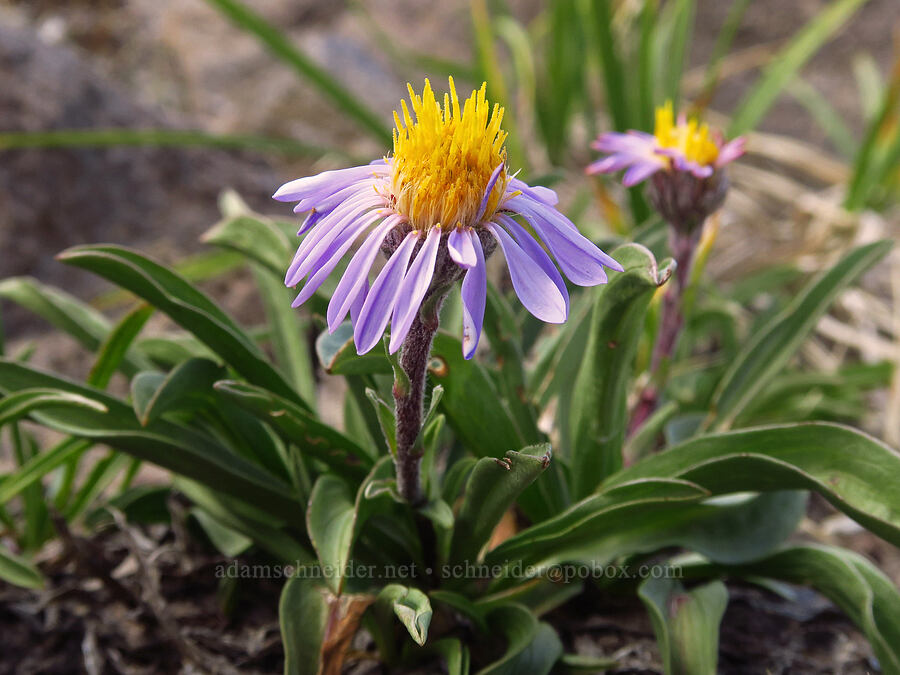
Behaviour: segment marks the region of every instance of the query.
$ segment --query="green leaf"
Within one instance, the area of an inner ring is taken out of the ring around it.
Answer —
[[[479,671],[477,675],[515,675],[521,673],[532,675],[547,675],[563,652],[563,647],[554,629],[546,623],[539,623],[530,611],[520,605],[509,604],[495,610],[487,617],[493,634],[502,634],[508,643],[503,657]]]
[[[190,509],[190,513],[201,527],[215,548],[226,557],[233,558],[245,552],[253,543],[250,538],[226,526],[202,509],[194,507]]]
[[[895,544],[900,544],[900,454],[878,441],[851,428],[835,424],[811,423],[760,428],[698,437],[644,460],[612,477],[603,487],[608,488],[639,479],[666,478],[690,481],[718,495],[733,492],[808,489],[817,491],[837,508],[876,534]]]
[[[4,546],[0,544],[0,579],[17,586],[30,589],[40,589],[44,587],[45,583],[44,577],[36,567],[29,561],[8,551]]]
[[[48,321],[56,328],[70,335],[90,351],[95,351],[105,338],[111,327],[110,321],[98,311],[75,297],[59,289],[49,286],[29,277],[10,277],[0,281],[0,297],[12,301]]]
[[[392,611],[400,621],[404,625],[415,642],[421,646],[425,644],[433,612],[427,595],[418,589],[396,584],[389,584],[382,589],[375,602],[374,610],[381,615]]]
[[[478,461],[469,478],[464,495],[463,502],[456,519],[450,552],[452,562],[474,562],[504,514],[514,503],[519,494],[549,466],[551,453],[549,443],[524,448],[521,452],[508,451],[503,459],[483,458]]]
[[[96,411],[102,413],[107,412],[107,408],[103,403],[84,395],[53,389],[36,388],[32,389],[28,388],[4,396],[0,401],[0,427],[28,415],[33,411],[48,408],[58,407],[62,408],[74,406]]]
[[[8,394],[27,389],[52,388],[89,398],[105,406],[106,413],[79,405],[59,406],[32,412],[31,417],[41,424],[68,434],[108,444],[114,448],[212,486],[221,491],[255,501],[275,514],[289,514],[300,511],[300,507],[290,487],[269,472],[240,457],[215,440],[198,432],[160,420],[143,428],[127,404],[102,392],[81,386],[17,363],[0,360],[0,391]]]
[[[720,429],[728,428],[734,420],[772,379],[780,373],[840,291],[873,266],[891,249],[892,242],[884,240],[856,248],[816,279],[780,314],[774,318],[747,343],[724,376],[714,397],[712,411],[705,425]]]
[[[669,278],[673,267],[668,266],[658,269],[652,253],[641,245],[629,244],[615,250],[612,255],[625,267],[625,272],[613,275],[609,283],[595,292],[595,300],[588,328],[588,343],[573,386],[571,410],[572,438],[567,457],[571,469],[572,489],[576,500],[593,492],[603,479],[620,469],[627,421],[627,398],[631,382],[633,360],[643,328],[645,313],[655,290]]]
[[[201,236],[201,241],[238,252],[263,266],[275,277],[283,278],[284,272],[293,252],[288,238],[283,231],[267,218],[249,212],[232,215],[228,215]]]
[[[268,270],[252,264],[270,328],[272,347],[278,363],[289,378],[305,402],[314,407],[316,400],[316,389],[315,370],[308,344],[308,324],[299,311],[291,306],[293,291],[284,287],[283,279],[274,277]]]
[[[328,99],[341,111],[371,135],[374,140],[389,144],[391,140],[387,125],[377,115],[361,102],[363,98],[345,89],[334,75],[324,70],[293,45],[289,37],[239,0],[209,0],[210,4],[216,8],[238,27],[252,35],[277,58],[292,68],[299,75],[308,81],[321,94]]]
[[[4,504],[48,473],[85,451],[91,444],[82,440],[69,438],[63,441],[48,450],[34,455],[29,459],[14,473],[0,480],[0,504]],[[4,402],[13,397],[9,396],[3,399]]]
[[[315,582],[299,575],[290,577],[283,588],[279,603],[279,619],[285,654],[284,675],[317,675],[320,671],[321,656],[330,613],[325,589],[318,587]]]
[[[397,454],[396,432],[396,419],[394,409],[378,395],[376,391],[370,388],[366,388],[366,394],[374,409],[381,432],[393,457]]]
[[[306,406],[298,395],[270,364],[249,337],[209,298],[176,273],[128,249],[114,246],[84,246],[69,249],[57,256],[63,262],[89,270],[136,294],[166,314],[174,321],[193,334],[250,382],[268,388],[300,405]]]
[[[435,337],[429,371],[433,380],[444,387],[441,405],[449,423],[465,448],[478,456],[490,456],[505,448],[518,448],[528,444],[527,436],[518,426],[507,404],[499,394],[496,385],[486,369],[476,360],[464,360],[459,339],[439,331]]]
[[[165,413],[175,410],[195,409],[209,405],[213,398],[213,385],[224,375],[224,369],[218,364],[205,358],[191,358],[180,364],[167,374],[150,371],[141,372],[133,378],[131,385],[132,400],[135,413],[142,426],[147,426]]]
[[[605,671],[614,668],[619,664],[616,659],[578,654],[565,654],[561,657],[560,662],[564,668],[564,672],[573,673],[579,673],[583,672],[591,674]]]
[[[853,552],[838,548],[814,545],[789,547],[751,565],[718,568],[730,574],[745,576],[762,576],[814,587],[839,606],[867,637],[884,673],[900,673],[900,595],[894,583],[865,558]]]
[[[832,34],[848,21],[853,14],[866,0],[835,0],[826,8],[816,13],[813,19],[794,35],[788,45],[774,55],[760,78],[745,96],[734,114],[727,133],[729,137],[737,136],[753,129],[761,120],[776,100],[782,90]]]
[[[276,519],[266,512],[245,501],[219,493],[194,481],[178,476],[175,480],[175,487],[218,523],[233,532],[242,535],[264,550],[285,562],[311,563],[314,559],[310,552],[293,537],[282,529],[289,519],[289,514],[284,514],[287,518]]]
[[[454,638],[443,638],[432,645],[432,648],[439,652],[443,657],[445,661],[448,675],[469,675],[470,669],[470,657],[468,648],[458,639]]]
[[[346,578],[346,568],[350,558],[353,544],[364,522],[378,508],[377,500],[391,500],[385,495],[367,496],[368,484],[390,478],[392,465],[389,457],[383,457],[374,467],[354,496],[346,482],[331,474],[322,474],[314,485],[307,510],[307,529],[323,570],[326,582],[335,595],[341,595]]]
[[[298,405],[263,388],[231,380],[221,380],[214,385],[215,390],[232,400],[242,408],[279,431],[285,440],[296,445],[305,454],[320,460],[337,472],[349,478],[360,479],[373,464],[372,455],[340,432],[317,419]]]
[[[324,330],[316,339],[316,352],[320,363],[326,372],[333,375],[351,375],[392,374],[392,369],[390,363],[383,351],[376,349],[362,355],[358,355],[353,340],[353,325],[349,322],[344,322],[337,327],[333,333]]]
[[[524,530],[505,541],[486,556],[486,564],[530,564],[538,567],[560,562],[588,560],[605,561],[634,550],[653,550],[668,543],[661,535],[701,515],[696,511],[687,512],[676,508],[681,501],[691,506],[710,495],[709,491],[687,480],[659,478],[624,483],[583,500],[554,517]]]
[[[141,304],[124,316],[107,336],[100,348],[95,362],[87,378],[87,384],[101,389],[105,389],[113,375],[122,365],[133,342],[155,310],[152,306]]]
[[[728,600],[728,591],[720,580],[686,591],[680,583],[674,580],[662,578],[656,579],[651,578],[642,583],[639,589],[639,595],[650,615],[667,675],[715,675],[717,671],[719,628]]]

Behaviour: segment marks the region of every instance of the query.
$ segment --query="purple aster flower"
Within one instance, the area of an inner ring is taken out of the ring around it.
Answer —
[[[369,352],[391,322],[390,353],[396,352],[404,341],[424,301],[436,293],[440,298],[455,281],[462,279],[464,357],[471,358],[480,338],[486,299],[486,260],[498,245],[506,259],[513,287],[525,308],[544,322],[561,323],[568,319],[569,297],[560,271],[576,285],[591,286],[607,282],[605,267],[620,271],[623,267],[579,233],[575,225],[556,209],[557,196],[551,189],[529,186],[508,173],[504,143],[507,135],[501,128],[503,108],[485,101],[485,84],[468,98],[461,109],[452,78],[449,92],[439,105],[427,79],[421,97],[409,87],[413,118],[404,100],[394,120],[393,155],[367,165],[325,172],[286,183],[274,193],[275,200],[297,202],[294,212],[310,212],[297,235],[304,236],[284,279],[289,288],[304,283],[292,306],[298,306],[310,298],[355,244],[361,241],[329,302],[326,319],[331,332],[350,314],[358,353]],[[388,259],[370,285],[370,274],[380,251]],[[536,233],[536,238],[515,217],[520,217]]]
[[[721,134],[711,132],[708,126],[680,115],[676,124],[671,101],[657,109],[654,134],[631,130],[625,133],[608,132],[600,135],[591,147],[607,155],[586,168],[587,174],[608,173],[625,169],[623,184],[629,188],[650,178],[649,196],[656,210],[675,228],[688,234],[694,232],[701,223],[724,202],[728,186],[727,176],[721,169],[744,153],[745,140],[742,136],[724,144]]]

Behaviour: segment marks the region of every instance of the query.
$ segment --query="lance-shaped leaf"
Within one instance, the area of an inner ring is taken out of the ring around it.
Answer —
[[[293,252],[289,239],[281,229],[268,219],[248,212],[242,213],[228,214],[219,222],[202,235],[201,240],[208,243],[238,252],[262,265],[275,275],[282,277]]]
[[[783,372],[784,367],[806,339],[810,332],[841,290],[850,284],[885,255],[892,246],[891,241],[880,241],[857,248],[829,268],[809,285],[784,311],[774,318],[747,343],[724,376],[713,399],[713,408],[705,426],[720,429],[727,429],[734,420],[775,377]]]
[[[484,457],[496,454],[498,449],[526,446],[529,442],[527,436],[518,426],[508,406],[503,400],[487,370],[476,359],[464,360],[459,340],[448,334],[439,331],[435,337],[429,371],[434,381],[445,388],[440,405],[447,417],[448,422],[464,446],[474,454]]]
[[[718,657],[719,628],[728,600],[728,590],[720,580],[686,591],[680,583],[669,578],[649,579],[640,585],[639,594],[650,616],[667,675],[715,675]]]
[[[373,468],[354,495],[347,483],[333,474],[323,474],[316,482],[311,493],[307,515],[307,529],[323,570],[326,582],[335,595],[341,595],[346,578],[346,573],[354,542],[367,518],[392,499],[383,492],[367,497],[369,484],[387,479],[392,473],[392,465],[389,457],[383,457]]]
[[[216,391],[226,396],[262,421],[276,428],[286,441],[296,444],[303,452],[324,462],[341,475],[360,480],[373,463],[371,455],[344,434],[317,419],[302,407],[266,389],[245,383],[229,380],[222,380],[213,385]]]
[[[336,597],[313,580],[304,578],[301,569],[298,574],[290,578],[283,588],[279,604],[279,615],[282,639],[285,652],[285,675],[336,675],[340,673],[351,641],[357,630],[363,613],[373,600],[373,596],[351,595]]]
[[[871,644],[884,673],[900,673],[900,593],[894,583],[864,557],[850,551],[833,547],[814,545],[788,547],[756,563],[734,567],[712,566],[711,573],[725,572],[737,576],[766,577],[811,586],[825,595],[843,610],[863,632]]]
[[[406,628],[413,640],[420,646],[425,644],[433,612],[428,596],[418,589],[396,584],[389,584],[382,589],[375,602],[374,609],[379,621],[384,624],[390,615],[394,614]]]
[[[25,588],[34,589],[44,588],[44,578],[40,571],[29,561],[8,551],[4,546],[0,545],[0,579],[11,584]]]
[[[290,306],[291,291],[285,288],[283,283],[285,266],[292,255],[292,246],[287,235],[277,224],[266,218],[253,213],[237,194],[227,191],[219,201],[225,218],[204,234],[202,238],[206,242],[239,252],[250,260],[269,323],[272,344],[277,360],[305,401],[311,404],[315,403],[315,384],[312,364],[300,314]]]
[[[900,544],[900,454],[876,440],[849,427],[833,424],[811,423],[768,427],[699,437],[642,461],[612,477],[604,486],[609,487],[640,478],[677,478],[693,482],[717,495],[732,492],[807,489],[816,490],[836,507],[876,534],[895,544]]]
[[[52,388],[94,400],[107,409],[103,411],[79,405],[58,406],[30,413],[31,417],[41,424],[74,436],[104,443],[143,460],[149,461],[227,493],[253,502],[275,514],[290,514],[298,512],[300,506],[289,486],[272,474],[240,457],[214,439],[201,433],[161,420],[146,427],[141,426],[129,405],[101,391],[88,388],[14,362],[0,360],[0,392],[8,394],[26,389]]]
[[[320,363],[325,371],[333,375],[357,375],[388,374],[392,373],[391,365],[385,353],[379,348],[362,355],[357,354],[353,337],[353,325],[349,322],[344,322],[337,327],[333,333],[324,330],[316,339],[316,352]]]
[[[44,319],[56,328],[76,339],[80,344],[90,351],[95,351],[105,339],[111,328],[110,321],[97,310],[61,289],[46,285],[30,277],[10,277],[0,281],[0,298],[12,301]]]
[[[80,407],[102,413],[107,412],[106,406],[100,401],[85,395],[49,388],[34,388],[21,390],[3,397],[0,401],[0,427],[26,416],[36,410],[51,408]]]
[[[139,296],[166,314],[174,321],[193,334],[250,382],[266,388],[302,406],[307,406],[298,395],[265,358],[259,349],[228,315],[223,312],[212,300],[176,273],[131,250],[115,246],[83,246],[69,249],[58,256],[61,261],[91,271]]]
[[[607,560],[634,550],[651,550],[668,544],[662,541],[661,533],[698,517],[699,512],[677,508],[681,501],[691,506],[710,495],[709,491],[686,480],[654,479],[623,484],[581,501],[555,517],[526,529],[502,543],[486,556],[486,564],[508,564],[513,567],[516,562],[537,567],[574,560]]]
[[[515,583],[523,565],[533,565],[539,570],[555,563],[580,561],[604,564],[622,555],[652,552],[670,546],[679,546],[700,552],[710,558],[724,562],[742,562],[763,557],[779,546],[792,534],[804,513],[805,493],[779,491],[755,496],[751,494],[708,500],[709,491],[696,484],[677,479],[639,479],[633,482],[621,484],[584,500],[553,519],[527,529],[503,543],[488,555],[488,564],[508,564],[509,579],[498,581],[495,587],[506,588]]]
[[[655,290],[669,278],[673,266],[667,265],[658,270],[655,258],[649,250],[637,244],[630,244],[616,249],[613,254],[625,269],[625,273],[613,275],[608,284],[597,290],[588,329],[588,342],[574,385],[571,402],[571,445],[566,456],[571,467],[571,480],[574,496],[580,498],[594,491],[603,479],[622,467],[622,449],[627,421],[627,398],[632,372],[632,365],[647,307]]]
[[[458,639],[454,638],[443,638],[432,645],[433,649],[442,655],[445,661],[448,675],[469,675],[470,669],[470,657],[468,648]]]
[[[113,375],[122,365],[133,342],[155,310],[152,306],[142,303],[127,313],[109,333],[98,350],[97,358],[86,380],[87,384],[99,388],[106,389]]]
[[[489,613],[488,620],[492,633],[502,635],[506,638],[506,651],[500,659],[478,671],[478,675],[515,675],[521,673],[532,675],[547,675],[564,651],[562,645],[554,629],[548,624],[538,621],[528,609],[516,604],[508,604]]]
[[[549,466],[551,453],[549,443],[524,448],[521,452],[508,451],[503,459],[483,458],[478,461],[469,478],[465,491],[462,505],[456,520],[451,544],[450,555],[453,562],[474,562],[504,514],[514,503],[519,494]]]
[[[145,371],[136,375],[131,384],[132,401],[135,413],[142,425],[146,426],[166,412],[173,410],[184,410],[207,406],[214,398],[213,384],[223,376],[224,370],[219,364],[204,358],[192,358],[180,364],[166,375],[155,371]]]

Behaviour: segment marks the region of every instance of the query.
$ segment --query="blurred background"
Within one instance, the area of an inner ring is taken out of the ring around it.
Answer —
[[[0,205],[0,278],[27,274],[88,299],[104,290],[97,278],[56,263],[54,254],[71,245],[102,241],[133,245],[168,263],[189,258],[182,272],[215,278],[210,289],[238,317],[252,322],[259,310],[243,272],[217,275],[216,260],[189,261],[204,249],[199,236],[220,218],[218,199],[224,189],[234,189],[254,210],[291,216],[269,199],[274,187],[291,178],[388,153],[390,116],[410,82],[418,89],[426,75],[441,89],[452,74],[461,90],[489,80],[489,96],[506,104],[511,163],[532,180],[556,187],[572,217],[596,238],[633,235],[650,214],[638,195],[625,195],[614,179],[587,179],[581,169],[593,157],[587,145],[599,130],[646,126],[653,106],[672,96],[730,132],[750,133],[749,155],[730,170],[733,185],[708,273],[716,282],[731,283],[783,264],[813,272],[854,243],[899,235],[896,201],[900,67],[895,46],[900,12],[896,0],[734,0],[612,2],[607,27],[593,26],[589,1],[457,0],[438,3],[392,0],[358,2],[263,0],[6,0],[0,3]],[[804,350],[819,368],[834,369],[851,349],[868,361],[897,360],[897,252],[891,263],[847,295],[818,329],[822,342]],[[57,335],[38,338],[34,363],[81,373],[71,339]],[[47,325],[8,302],[3,317],[8,338],[33,340]],[[900,395],[895,390],[886,417],[877,409],[870,424],[891,443],[900,443]],[[606,44],[613,44],[619,81],[611,80]],[[98,298],[100,309],[115,309],[115,300]],[[654,62],[644,70],[644,43]]]

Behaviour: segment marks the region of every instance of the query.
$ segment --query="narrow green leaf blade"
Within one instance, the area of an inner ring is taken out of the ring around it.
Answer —
[[[722,581],[715,581],[686,591],[680,583],[674,580],[662,578],[656,579],[651,578],[642,583],[639,589],[639,595],[650,615],[667,675],[715,675],[717,671],[719,635],[719,628],[728,600],[728,591]]]
[[[40,589],[44,587],[45,581],[43,576],[37,568],[29,561],[8,551],[4,546],[0,545],[0,579],[17,586],[30,589]]]
[[[774,377],[779,374],[841,290],[853,282],[882,258],[891,248],[892,242],[884,240],[856,248],[812,282],[786,309],[755,335],[739,354],[722,379],[713,400],[713,410],[706,424],[717,429],[729,428],[735,418]]]
[[[758,124],[774,103],[782,90],[832,34],[841,27],[866,0],[835,0],[826,8],[818,13],[791,39],[790,43],[774,56],[760,79],[746,95],[734,115],[727,136],[732,137],[748,132]]]
[[[483,458],[479,460],[469,478],[460,510],[456,519],[451,546],[451,560],[455,562],[474,562],[503,515],[515,502],[520,493],[549,467],[551,454],[549,443],[524,448],[521,452],[508,451],[503,459]]]
[[[306,405],[294,390],[270,364],[250,338],[209,298],[176,273],[133,251],[118,246],[83,246],[69,249],[58,256],[61,261],[91,271],[136,294],[166,314],[174,321],[193,334],[250,382],[264,387],[301,405]]]
[[[574,497],[578,499],[594,491],[603,479],[620,469],[627,421],[627,401],[635,352],[642,333],[645,313],[655,290],[670,277],[671,265],[658,269],[653,253],[639,244],[629,244],[614,250],[613,255],[625,267],[625,272],[614,275],[608,284],[595,292],[595,300],[588,329],[588,342],[573,388],[571,406],[571,445],[566,456],[570,464]]]

